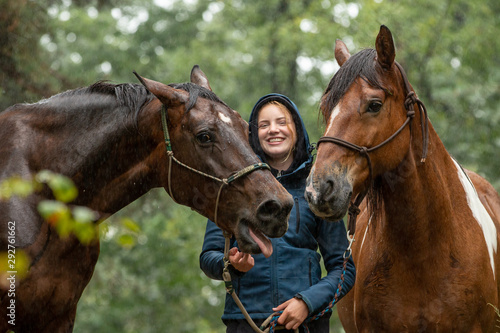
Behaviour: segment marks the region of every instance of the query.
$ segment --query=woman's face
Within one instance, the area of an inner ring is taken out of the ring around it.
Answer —
[[[269,164],[275,168],[284,170],[291,165],[293,158],[292,150],[297,140],[296,128],[291,116],[289,113],[281,109],[279,105],[267,104],[260,110],[258,117],[258,137],[262,148],[267,157]]]

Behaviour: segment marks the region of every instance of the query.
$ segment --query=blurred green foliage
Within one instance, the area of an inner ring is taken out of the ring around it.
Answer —
[[[411,83],[429,111],[429,117],[448,150],[466,167],[486,177],[496,188],[500,190],[500,159],[494,157],[500,146],[500,88],[500,38],[500,2],[493,0],[470,1],[462,0],[401,0],[297,0],[216,1],[202,0],[90,0],[0,0],[0,110],[18,102],[33,102],[61,91],[103,80],[118,82],[135,82],[133,70],[146,77],[167,83],[188,81],[191,67],[198,63],[207,75],[215,93],[246,118],[256,100],[268,92],[279,92],[290,96],[299,106],[313,142],[317,140],[324,129],[318,117],[318,102],[325,87],[337,68],[333,53],[335,39],[342,39],[353,53],[372,46],[381,24],[387,25],[393,33],[397,48],[397,59],[405,68]],[[197,266],[206,220],[186,208],[174,204],[162,190],[149,193],[101,225],[101,255],[94,276],[79,305],[75,327],[75,332],[222,332],[220,319],[224,298],[223,286],[206,278]],[[338,322],[332,320],[332,331],[339,332]]]
[[[39,213],[47,222],[53,226],[61,237],[66,237],[72,233],[79,239],[81,243],[86,244],[96,240],[98,236],[98,227],[95,223],[98,219],[98,214],[89,208],[81,206],[70,205],[68,204],[78,197],[78,190],[71,179],[63,175],[55,173],[49,170],[42,170],[30,179],[24,179],[18,176],[14,176],[3,180],[0,184],[0,200],[7,200],[13,196],[26,197],[42,189],[44,183],[48,186],[55,200],[43,200],[39,202],[37,208]],[[134,224],[132,220],[128,219],[126,226]],[[0,273],[5,271],[0,268]],[[3,266],[3,262],[0,262],[0,266]]]

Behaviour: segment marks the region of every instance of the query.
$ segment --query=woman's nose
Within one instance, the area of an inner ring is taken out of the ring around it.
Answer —
[[[269,127],[269,132],[273,133],[278,132],[279,132],[279,126],[277,124],[271,123]]]

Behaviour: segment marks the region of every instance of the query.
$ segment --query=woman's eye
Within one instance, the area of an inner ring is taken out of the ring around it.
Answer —
[[[382,106],[382,103],[377,101],[378,102],[370,102],[369,106],[368,104],[367,112],[374,113],[378,113],[380,110]]]
[[[268,127],[268,124],[261,124],[257,127],[260,129],[263,129]]]
[[[212,140],[211,136],[207,133],[201,133],[197,135],[196,138],[199,143],[204,144],[211,142],[212,142]]]

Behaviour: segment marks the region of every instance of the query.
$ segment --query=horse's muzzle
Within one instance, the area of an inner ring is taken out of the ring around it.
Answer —
[[[313,213],[319,217],[332,221],[336,221],[343,218],[347,212],[352,194],[352,186],[348,181],[344,174],[327,174],[317,177],[312,171],[307,180],[307,185],[305,193],[305,197]]]

